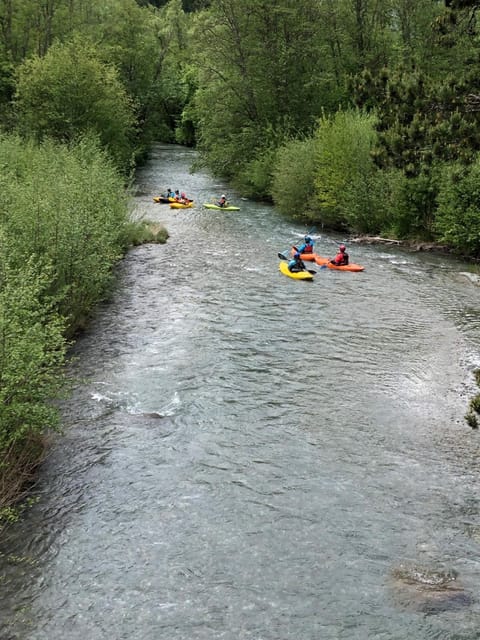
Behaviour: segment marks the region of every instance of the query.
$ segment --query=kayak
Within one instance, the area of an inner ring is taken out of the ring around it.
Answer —
[[[285,275],[298,280],[313,280],[313,274],[309,273],[308,271],[292,272],[288,269],[288,262],[282,260],[279,264],[279,270]]]
[[[315,261],[317,256],[317,254],[313,253],[303,253],[299,255],[301,256],[302,261]],[[292,253],[292,258],[295,252],[293,250]]]
[[[221,207],[215,204],[211,203],[204,203],[203,206],[208,209],[222,210],[225,211],[236,211],[240,210],[240,208],[232,205]]]
[[[174,198],[172,198],[164,196],[155,196],[157,197],[153,197],[153,201],[157,203],[167,203],[167,204],[175,201]]]
[[[173,209],[182,209],[191,208],[193,205],[193,201],[190,201],[189,203],[171,202],[170,204],[170,208]]]
[[[359,272],[364,271],[364,267],[360,265],[354,263],[350,263],[347,265],[342,265],[338,266],[330,263],[329,258],[323,257],[315,253],[315,260],[316,264],[323,266],[327,266],[329,269],[347,271],[355,272]],[[303,254],[301,259],[305,259]]]

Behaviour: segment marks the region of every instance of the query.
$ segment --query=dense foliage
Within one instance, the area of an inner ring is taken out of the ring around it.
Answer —
[[[38,140],[49,138],[65,142],[71,142],[88,132],[94,132],[120,167],[126,169],[129,165],[132,145],[129,139],[133,137],[134,123],[133,107],[115,67],[104,64],[93,46],[76,38],[72,42],[54,44],[43,57],[35,56],[22,63],[18,69],[16,86],[15,103],[19,129],[26,137],[31,136]]]
[[[127,234],[128,212],[124,181],[112,162],[94,138],[85,138],[70,148],[48,141],[41,146],[14,136],[2,136],[0,140],[1,171],[0,176],[0,355],[0,483],[3,489],[0,499],[0,526],[2,508],[16,492],[19,477],[23,478],[42,450],[42,435],[57,424],[57,413],[52,403],[64,386],[63,368],[69,338],[82,326],[94,306],[108,291],[113,266],[131,242]]]

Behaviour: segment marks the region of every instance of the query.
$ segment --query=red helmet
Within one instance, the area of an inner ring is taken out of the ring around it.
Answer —
[[[342,253],[343,252],[346,250],[346,246],[343,244],[342,243],[339,247],[339,249]]]

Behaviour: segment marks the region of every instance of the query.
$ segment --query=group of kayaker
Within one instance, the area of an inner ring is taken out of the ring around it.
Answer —
[[[186,197],[186,193],[182,191],[177,190],[173,191],[172,189],[168,188],[163,196],[166,199],[172,199],[176,202],[184,204],[188,204],[192,200]],[[220,198],[216,203],[219,207],[224,207],[228,206],[228,202],[225,194],[222,194]]]
[[[294,246],[295,252],[291,261],[289,262],[288,267],[289,271],[293,273],[306,270],[305,264],[301,258],[302,254],[312,254],[314,251],[314,240],[308,235],[306,235],[302,244],[298,248]],[[339,266],[349,265],[349,256],[346,250],[346,246],[343,244],[339,244],[338,251],[335,257],[329,260],[332,265]]]
[[[170,200],[183,204],[187,204],[192,201],[186,196],[186,194],[183,190],[181,193],[178,189],[174,191],[170,188],[166,188],[166,193],[163,197]]]

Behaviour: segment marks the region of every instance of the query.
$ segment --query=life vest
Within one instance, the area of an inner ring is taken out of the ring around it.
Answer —
[[[305,246],[303,250],[303,253],[312,253],[313,251],[313,244],[305,244]]]
[[[345,252],[340,252],[335,256],[334,261],[337,266],[341,266],[348,265],[349,259],[349,255]]]

